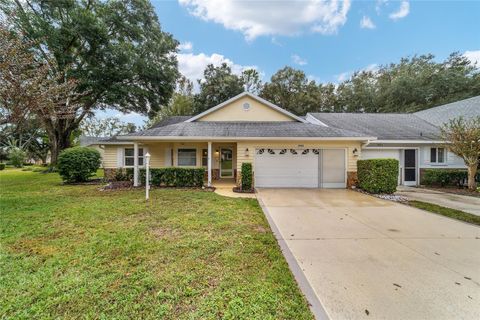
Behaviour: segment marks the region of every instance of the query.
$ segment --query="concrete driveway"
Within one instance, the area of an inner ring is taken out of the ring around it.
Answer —
[[[480,319],[480,228],[475,226],[409,207],[347,190],[289,189],[259,189],[257,195],[301,288],[306,294],[317,316],[340,319]]]

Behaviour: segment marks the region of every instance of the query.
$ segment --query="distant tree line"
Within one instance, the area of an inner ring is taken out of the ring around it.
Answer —
[[[480,69],[460,53],[453,53],[441,63],[436,61],[432,54],[402,58],[399,62],[380,66],[375,70],[365,70],[354,72],[350,78],[338,84],[330,83],[319,83],[309,79],[303,71],[286,66],[272,75],[269,82],[263,84],[257,71],[252,69],[246,70],[240,75],[235,75],[226,63],[219,66],[208,65],[204,72],[204,79],[198,80],[199,92],[193,94],[193,83],[185,78],[181,78],[176,92],[167,106],[159,112],[160,117],[168,115],[186,115],[197,114],[222,102],[244,91],[252,92],[296,114],[301,115],[311,112],[347,112],[392,113],[413,112],[478,95],[480,95]]]

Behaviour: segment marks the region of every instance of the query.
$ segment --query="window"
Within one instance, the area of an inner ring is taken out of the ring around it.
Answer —
[[[433,163],[445,163],[445,148],[431,148],[430,153],[430,162]]]
[[[178,161],[178,166],[196,166],[196,149],[178,149],[178,158],[177,163]]]
[[[129,167],[133,167],[134,165],[134,148],[125,148],[124,153],[124,166]],[[143,166],[143,148],[139,148],[138,153],[138,162],[139,166]]]
[[[203,167],[207,167],[208,165],[208,149],[202,149],[202,165]]]

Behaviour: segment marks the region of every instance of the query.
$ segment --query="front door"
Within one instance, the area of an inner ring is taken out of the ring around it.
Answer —
[[[405,149],[404,152],[404,185],[409,186],[413,186],[417,185],[417,173],[416,162],[417,164],[416,157],[416,150],[414,149]]]
[[[222,148],[220,154],[220,177],[223,178],[233,178],[234,174],[233,173],[233,152],[231,148]]]

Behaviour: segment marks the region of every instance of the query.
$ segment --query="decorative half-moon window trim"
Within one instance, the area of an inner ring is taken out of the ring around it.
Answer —
[[[304,149],[301,154],[304,155],[308,154],[310,151],[309,149]]]
[[[263,154],[265,150],[266,149],[261,148],[263,149],[258,149],[257,152],[257,154]]]
[[[274,153],[276,152],[272,149],[267,149],[268,153],[272,155],[276,154]]]
[[[295,155],[297,155],[298,154],[296,150],[294,149],[290,149],[290,152]]]
[[[279,153],[281,155],[286,154],[287,150],[288,149],[281,149]]]
[[[320,149],[312,149],[312,152],[317,155],[321,154],[320,153]]]

